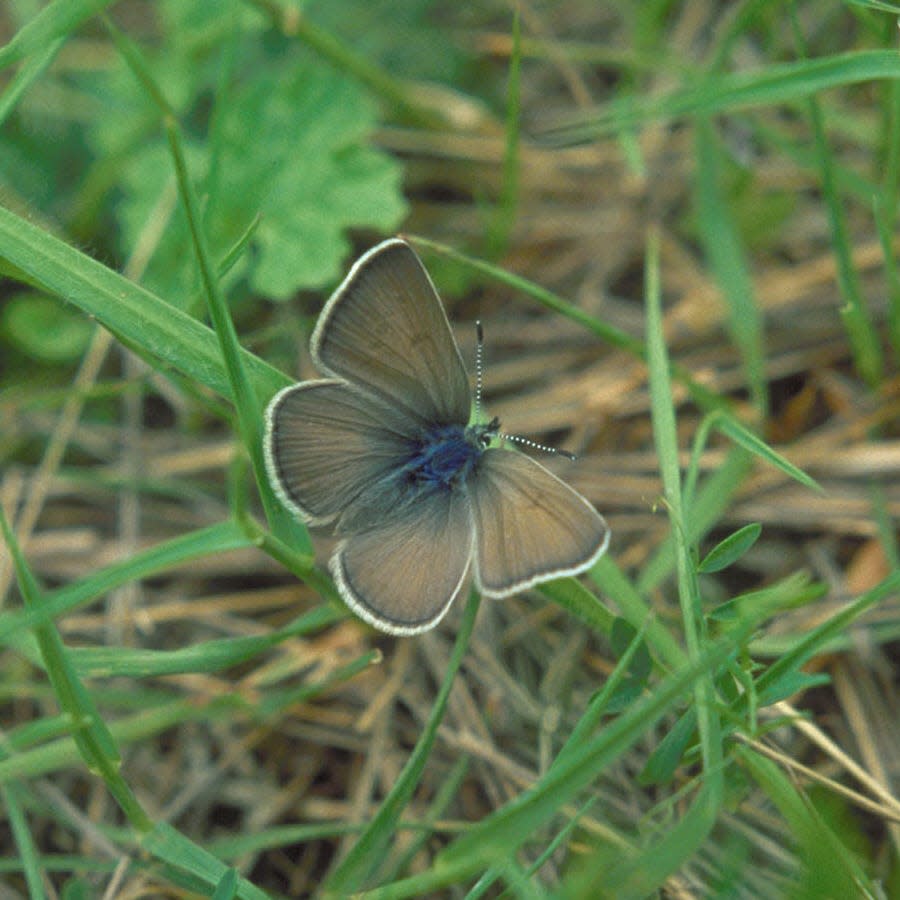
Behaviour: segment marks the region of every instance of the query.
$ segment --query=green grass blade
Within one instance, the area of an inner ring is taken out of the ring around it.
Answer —
[[[654,655],[669,669],[679,668],[686,664],[687,659],[683,647],[667,628],[653,617],[651,609],[642,595],[640,587],[635,587],[608,554],[599,560],[589,573],[591,579],[602,593],[609,598],[621,612],[622,616],[637,630],[645,630],[648,643],[653,649]]]
[[[855,858],[853,852],[840,840],[840,835],[828,826],[807,798],[798,789],[792,779],[782,772],[773,761],[765,758],[748,747],[738,747],[736,752],[748,772],[761,787],[790,826],[790,832],[798,842],[804,866],[795,883],[795,897],[877,897],[886,895],[871,880]]]
[[[717,429],[736,444],[778,469],[790,477],[807,487],[822,492],[821,486],[812,478],[785,458],[754,434],[735,418],[727,415],[720,415],[715,418],[714,424]]]
[[[167,730],[186,722],[199,721],[209,722],[219,719],[233,720],[237,709],[244,709],[245,703],[241,698],[225,696],[210,703],[200,704],[193,698],[158,703],[152,707],[110,722],[109,729],[117,745],[123,745],[157,736]],[[61,738],[12,754],[6,759],[0,759],[0,783],[7,783],[12,779],[36,777],[78,765],[83,760],[72,737]],[[15,746],[15,734],[10,737],[11,745]]]
[[[167,823],[160,822],[141,841],[143,848],[157,858],[189,874],[194,878],[201,878],[209,888],[209,894],[228,875],[229,867],[207,850],[193,842]],[[269,900],[269,895],[242,877],[238,883],[236,895],[244,900]]]
[[[693,545],[683,511],[677,432],[668,354],[664,336],[659,268],[659,245],[657,232],[651,232],[647,247],[645,292],[647,316],[646,326],[651,412],[654,436],[675,548],[679,601],[688,654],[692,661],[700,658],[707,636],[696,574],[692,559]],[[715,710],[715,692],[711,676],[705,673],[697,679],[694,690],[704,767],[704,787],[709,790],[708,801],[718,807],[723,797],[721,728]],[[714,820],[713,816],[704,820],[710,829]]]
[[[524,278],[517,276],[501,267],[465,254],[447,245],[417,236],[409,236],[410,241],[415,244],[438,252],[465,265],[530,297],[546,308],[567,317],[612,346],[626,350],[643,359],[644,352],[642,343],[625,332],[612,326],[608,325],[561,297]]]
[[[697,124],[696,134],[697,152],[697,197],[698,219],[703,246],[727,308],[731,335],[740,353],[753,404],[759,416],[764,417],[768,406],[763,341],[763,320],[754,296],[753,285],[741,240],[727,204],[721,192],[719,154],[715,132],[710,121],[703,117]]]
[[[92,698],[77,675],[66,648],[54,624],[48,622],[35,626],[34,632],[41,654],[44,666],[62,711],[69,717],[72,739],[89,770],[103,779],[130,822],[140,833],[148,830],[152,823],[119,771],[121,759],[117,743],[100,715]],[[27,606],[37,609],[42,603],[42,594],[1,509],[0,526],[12,557],[21,593]]]
[[[537,591],[564,608],[572,615],[578,618],[598,634],[609,634],[615,614],[606,607],[601,599],[596,596],[575,578],[560,578],[534,587]]]
[[[517,5],[513,9],[512,38],[512,51],[510,56],[507,95],[507,109],[502,179],[499,197],[489,224],[486,240],[489,258],[499,258],[505,250],[515,223],[520,187],[521,80],[521,42],[519,9]]]
[[[591,886],[603,885],[602,896],[611,900],[641,900],[657,893],[667,879],[693,857],[704,844],[715,823],[719,805],[711,790],[705,784],[689,809],[677,821],[665,828],[662,838],[633,854],[624,854],[617,846],[612,857],[608,852],[593,854],[564,895],[573,898],[590,896]]]
[[[798,670],[816,654],[823,651],[831,640],[845,631],[852,622],[873,606],[900,592],[900,572],[894,572],[878,585],[865,593],[798,640],[792,648],[786,650],[759,678],[757,684],[757,692],[761,695],[776,684],[790,672]]]
[[[887,285],[887,300],[888,304],[887,319],[888,328],[887,332],[893,352],[894,360],[900,360],[900,275],[893,247],[894,236],[893,227],[896,217],[892,209],[879,197],[875,202],[875,218],[881,247]],[[898,86],[898,96],[900,96],[900,86]],[[900,112],[897,119],[900,120]],[[900,143],[900,135],[897,142]]]
[[[237,870],[233,868],[229,868],[216,884],[215,889],[211,896],[210,900],[231,900],[238,895],[239,881]]]
[[[165,367],[169,365],[222,397],[230,398],[230,387],[216,336],[212,330],[143,288],[4,208],[0,207],[0,255],[27,275],[45,291],[72,303],[115,334],[142,348]],[[291,382],[287,377],[249,352],[241,351],[258,398],[263,401]]]
[[[345,858],[332,873],[326,884],[327,894],[342,897],[360,888],[368,877],[376,871],[399,823],[399,819],[419,782],[445,712],[453,682],[466,651],[481,599],[473,592],[465,609],[445,676],[422,734],[398,779],[374,817]]]
[[[130,582],[164,572],[173,567],[210,555],[248,547],[252,545],[243,532],[233,522],[227,521],[159,544],[118,563],[113,564],[88,577],[47,594],[39,609],[0,614],[0,642],[15,633],[47,622]]]
[[[323,605],[306,613],[287,626],[269,634],[213,640],[174,650],[153,650],[124,647],[82,647],[71,650],[72,659],[79,674],[90,677],[117,677],[145,678],[169,675],[216,672],[245,662],[290,638],[314,634],[344,617],[339,611],[330,606]]]
[[[53,61],[64,42],[61,37],[47,45],[43,51],[34,55],[24,64],[16,75],[4,89],[0,98],[0,124],[4,123],[15,108],[21,97],[34,82],[43,74]]]
[[[555,129],[548,136],[561,143],[589,140],[649,121],[666,121],[684,116],[710,116],[732,111],[798,102],[824,90],[883,79],[894,80],[900,78],[900,59],[893,50],[865,50],[844,53],[822,58],[769,65],[756,71],[743,71],[719,74],[714,80],[706,79],[661,97],[637,98],[632,96],[611,103],[603,109],[581,120]]]
[[[12,835],[28,888],[28,896],[34,900],[44,900],[47,896],[44,887],[40,855],[31,834],[21,799],[24,793],[19,783],[10,783],[0,788],[0,793],[10,830]]]
[[[101,10],[113,4],[114,0],[54,0],[36,14],[32,20],[15,34],[7,44],[0,48],[0,70],[30,55],[41,52],[57,39],[67,36],[85,21]]]
[[[880,383],[883,367],[879,340],[873,324],[871,314],[863,297],[856,270],[852,259],[851,238],[839,195],[833,155],[827,140],[823,112],[817,99],[813,94],[807,101],[823,192],[831,230],[831,241],[837,266],[838,282],[844,303],[840,310],[857,370],[870,387],[876,387]],[[796,6],[792,2],[790,9],[795,41],[802,57],[806,55],[805,40],[796,15]]]
[[[695,662],[667,678],[613,722],[609,723],[600,734],[576,749],[542,778],[532,789],[521,795],[505,807],[478,823],[439,854],[432,878],[409,883],[410,888],[421,889],[427,884],[433,887],[472,875],[483,867],[516,852],[518,847],[568,803],[606,767],[628,749],[691,689],[701,674],[714,670],[723,663],[745,637],[734,635],[709,645]],[[405,892],[397,896],[414,896]]]

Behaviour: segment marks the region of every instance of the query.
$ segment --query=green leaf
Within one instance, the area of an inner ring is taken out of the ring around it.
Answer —
[[[826,591],[825,586],[819,583],[811,583],[808,573],[800,571],[762,589],[742,594],[718,605],[709,615],[710,620],[725,622],[739,622],[752,619],[761,621],[783,610],[796,608],[820,598]],[[754,653],[758,649],[754,646]]]
[[[263,40],[253,31],[244,31],[235,39],[237,59],[231,86],[212,118],[202,99],[218,90],[215,66],[196,63],[197,48],[168,34],[156,56],[148,56],[152,77],[182,120],[186,134],[185,151],[192,180],[207,198],[206,227],[212,254],[219,260],[241,239],[256,216],[261,217],[244,254],[227,273],[224,287],[283,300],[303,289],[322,288],[338,281],[351,245],[344,232],[352,227],[392,232],[407,214],[401,190],[402,166],[368,143],[377,118],[374,104],[356,82],[284,38]],[[165,199],[172,192],[172,167],[157,113],[138,81],[115,70],[92,89],[96,97],[117,107],[119,118],[100,117],[91,138],[98,152],[121,154],[123,199],[118,208],[122,229],[123,252],[130,252],[153,219],[166,216],[159,243],[143,281],[181,308],[195,293],[197,283],[184,214]],[[217,57],[219,33],[200,32],[203,50]]]
[[[712,549],[698,566],[698,572],[706,574],[721,571],[730,566],[753,546],[761,534],[762,526],[757,523],[749,523],[723,540]]]
[[[461,43],[447,40],[439,18],[433,15],[433,0],[405,0],[401,3],[391,0],[342,0],[338,4],[332,0],[307,0],[303,7],[304,16],[314,21],[319,28],[325,29],[366,59],[375,61],[393,76],[431,84],[450,81],[459,85],[460,69],[469,53]],[[438,45],[441,49],[439,53],[433,51]]]
[[[610,639],[611,646],[617,658],[621,658],[628,650],[638,633],[632,624],[622,617],[617,617],[613,623]],[[640,681],[645,682],[652,670],[652,659],[645,641],[641,640],[629,664],[628,670],[630,674]]]
[[[81,357],[91,338],[94,328],[90,322],[70,308],[66,308],[57,300],[42,294],[22,292],[7,299],[0,318],[0,328],[10,343],[27,355],[42,362],[57,363],[70,362]]]
[[[697,153],[696,197],[699,231],[705,251],[727,310],[731,336],[739,350],[754,404],[759,415],[764,414],[767,400],[762,313],[754,295],[754,288],[742,236],[734,219],[733,207],[721,184],[721,153],[712,123],[704,118],[698,124],[696,141]]]
[[[830,676],[825,673],[809,674],[802,671],[789,671],[770,683],[764,691],[759,693],[758,702],[760,706],[768,706],[816,687],[827,685],[831,682]]]
[[[613,715],[619,713],[631,707],[642,695],[646,687],[646,682],[627,673],[611,693],[604,708],[605,715]]]
[[[688,746],[697,739],[697,720],[695,710],[691,708],[685,711],[651,754],[643,770],[638,777],[639,783],[645,785],[666,784],[671,782]]]

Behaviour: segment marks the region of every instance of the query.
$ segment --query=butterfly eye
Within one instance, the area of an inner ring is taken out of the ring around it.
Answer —
[[[494,417],[488,424],[473,425],[467,430],[471,438],[481,451],[488,448],[493,440],[499,434],[500,423],[498,417]]]

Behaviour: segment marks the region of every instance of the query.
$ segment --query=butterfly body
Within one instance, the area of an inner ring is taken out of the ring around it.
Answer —
[[[413,634],[432,628],[441,619],[470,576],[486,596],[502,597],[550,578],[582,572],[604,553],[610,536],[605,522],[590,503],[528,456],[491,445],[499,435],[499,420],[470,424],[471,391],[459,351],[433,284],[411,246],[393,238],[368,251],[354,266],[324,308],[310,343],[314,363],[328,377],[287,387],[275,396],[267,408],[264,449],[268,474],[282,502],[307,524],[329,526],[341,540],[329,564],[342,597],[360,617],[390,634]]]
[[[483,425],[464,426],[456,425],[441,425],[428,430],[423,434],[404,469],[404,473],[410,482],[424,490],[458,490],[463,488],[470,475],[475,471],[492,435],[491,426]]]

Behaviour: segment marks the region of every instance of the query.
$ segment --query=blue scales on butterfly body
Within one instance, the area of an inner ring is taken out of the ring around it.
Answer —
[[[403,477],[410,483],[424,489],[452,490],[462,485],[475,469],[483,453],[499,430],[499,420],[495,418],[489,423],[465,427],[460,425],[439,425],[427,431],[416,444],[413,452],[403,469]]]

